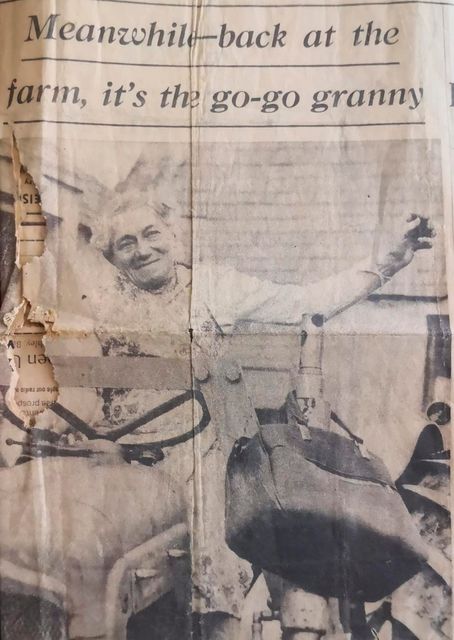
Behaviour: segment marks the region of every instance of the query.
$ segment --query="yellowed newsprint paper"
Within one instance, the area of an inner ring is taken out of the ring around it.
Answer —
[[[451,343],[448,293],[453,281],[454,1],[441,0],[0,0],[0,638],[13,640],[451,640],[451,538],[450,515]]]

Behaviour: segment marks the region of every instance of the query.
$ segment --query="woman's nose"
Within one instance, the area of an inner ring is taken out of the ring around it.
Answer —
[[[149,242],[150,241],[148,241],[144,239],[138,239],[135,252],[137,256],[143,256],[148,255],[152,253],[153,249]]]

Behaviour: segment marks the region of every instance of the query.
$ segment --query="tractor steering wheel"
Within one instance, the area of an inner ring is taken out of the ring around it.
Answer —
[[[188,441],[202,432],[210,422],[210,416],[204,396],[199,390],[189,390],[153,408],[138,418],[102,434],[57,401],[48,408],[65,420],[74,429],[91,441],[96,440],[104,440],[113,443],[144,425],[167,413],[189,401],[197,401],[202,410],[201,418],[197,424],[180,435],[151,443],[129,444],[118,443],[116,449],[126,462],[137,461],[150,467],[164,458],[163,449]],[[7,418],[20,429],[27,432],[29,438],[24,442],[7,439],[7,445],[20,445],[22,449],[21,463],[31,458],[56,456],[73,457],[91,457],[96,454],[96,447],[84,445],[84,443],[77,443],[73,445],[63,445],[58,442],[58,436],[50,430],[26,427],[20,419],[7,409]]]

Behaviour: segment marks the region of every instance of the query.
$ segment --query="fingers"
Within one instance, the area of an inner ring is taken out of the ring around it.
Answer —
[[[420,235],[420,230],[426,227],[427,220],[423,220],[421,217],[416,214],[411,214],[407,219],[407,227],[406,236],[411,237]]]
[[[415,251],[432,248],[433,244],[431,241],[427,240],[420,240],[415,243],[414,248]]]
[[[419,234],[425,237],[434,237],[436,236],[436,232],[433,224],[431,220],[427,217],[419,216],[424,233]]]
[[[64,446],[72,446],[84,440],[84,437],[77,432],[69,431],[63,434],[62,434],[59,440],[59,443]]]
[[[72,433],[63,433],[59,440],[59,444],[63,446],[69,446],[73,445],[75,441],[74,436]]]
[[[412,213],[407,219],[408,226],[406,234],[406,237],[410,237],[413,239],[417,239],[423,237],[432,238],[436,236],[436,232],[434,228],[433,224],[428,217],[419,215]]]

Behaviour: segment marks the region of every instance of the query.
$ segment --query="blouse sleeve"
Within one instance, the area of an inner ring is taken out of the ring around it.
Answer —
[[[367,269],[367,263],[360,263],[352,268],[318,282],[306,285],[280,284],[248,275],[227,267],[200,267],[194,274],[199,280],[198,286],[199,296],[204,293],[204,303],[209,314],[221,327],[234,325],[239,320],[290,325],[299,323],[303,314],[321,314],[326,317],[351,305],[365,297],[381,285],[380,276],[375,272]]]

